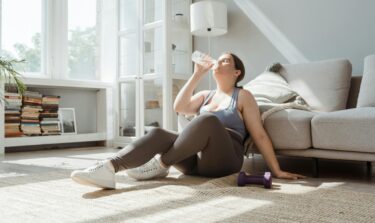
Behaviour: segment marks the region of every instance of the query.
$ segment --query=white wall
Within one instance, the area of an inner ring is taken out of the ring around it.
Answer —
[[[286,36],[310,61],[334,58],[346,58],[350,60],[353,66],[353,74],[362,74],[363,70],[363,60],[365,56],[375,53],[375,15],[374,11],[375,7],[375,1],[371,0],[317,0],[313,1],[305,0],[286,0],[282,1],[276,0],[251,0]]]
[[[375,53],[375,13],[372,12],[375,8],[375,1],[371,0],[318,0],[314,1],[304,0],[249,0],[257,6],[265,15],[309,61],[314,61],[335,58],[346,58],[350,60],[353,66],[353,75],[362,74],[363,68],[363,60],[365,56]],[[222,52],[227,51],[231,51],[236,54],[244,61],[246,69],[246,76],[242,84],[247,82],[262,72],[266,66],[274,62],[289,63],[286,59],[258,29],[232,0],[216,0],[226,3],[228,8],[228,33],[222,36],[212,38],[212,55],[216,57]],[[201,50],[207,52],[207,39],[194,37],[194,49]]]
[[[228,8],[228,33],[222,36],[214,37],[211,38],[211,52],[212,56],[217,57],[224,52],[229,51],[240,57],[244,62],[246,73],[244,80],[239,85],[246,83],[261,73],[265,68],[265,67],[274,62],[288,63],[286,60],[277,50],[263,35],[238,7],[232,0],[219,0],[222,2],[226,3]],[[207,38],[201,37],[194,37],[194,50],[199,50],[204,52],[208,52],[208,42]],[[206,87],[201,85],[200,88],[204,88]]]

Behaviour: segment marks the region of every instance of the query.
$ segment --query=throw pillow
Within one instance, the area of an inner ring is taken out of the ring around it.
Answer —
[[[292,98],[297,95],[289,86],[285,79],[277,73],[266,71],[258,76],[254,79],[245,85],[243,88],[251,92],[255,98],[258,104],[278,103],[284,103]]]
[[[375,107],[375,59],[375,55],[371,55],[366,57],[364,63],[364,67],[361,85],[360,84],[360,89],[357,103],[357,107]]]
[[[279,72],[286,80],[291,88],[301,96],[311,108],[312,110],[329,112],[338,110],[345,109],[350,86],[351,74],[352,67],[350,62],[345,59],[338,59],[334,60],[331,60],[298,64],[289,64],[283,65],[283,69]]]

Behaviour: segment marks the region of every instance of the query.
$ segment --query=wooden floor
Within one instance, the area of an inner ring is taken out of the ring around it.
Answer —
[[[118,149],[98,147],[91,147],[89,148],[83,148],[65,149],[42,151],[7,153],[4,155],[0,155],[0,180],[6,177],[26,175],[32,173],[38,173],[46,171],[55,171],[59,169],[71,170],[84,168],[94,164],[99,160],[104,159],[116,153]],[[366,192],[375,193],[375,177],[374,170],[369,174],[365,162],[326,160],[319,160],[319,178],[312,177],[313,173],[313,159],[301,158],[278,157],[281,167],[287,171],[299,173],[309,177],[302,182],[316,186],[325,184],[328,185],[333,184],[338,185],[344,189],[362,192]],[[265,163],[260,155],[256,155],[253,157],[247,158],[244,163],[243,170],[253,174],[260,174],[267,170]],[[170,174],[178,174],[176,169],[172,169]]]

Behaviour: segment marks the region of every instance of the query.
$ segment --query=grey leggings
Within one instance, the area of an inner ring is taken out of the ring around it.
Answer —
[[[229,175],[240,171],[243,161],[243,153],[244,149],[241,137],[236,133],[225,128],[216,116],[206,113],[193,119],[180,134],[160,128],[156,128],[152,130],[144,136],[124,148],[110,159],[115,168],[116,172],[123,169],[135,168],[147,162],[157,154],[161,154],[161,161],[167,165],[172,165],[181,172],[188,175],[197,175],[211,177],[219,177]]]

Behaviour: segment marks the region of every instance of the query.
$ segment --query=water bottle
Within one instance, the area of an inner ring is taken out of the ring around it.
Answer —
[[[214,69],[217,65],[217,60],[214,59],[206,54],[199,51],[194,51],[192,55],[192,61],[203,66],[207,65],[207,61],[209,64],[210,62],[215,65],[211,68]]]

